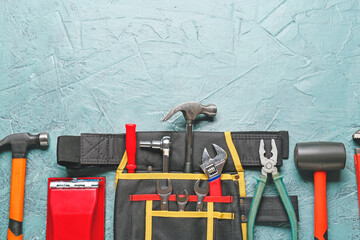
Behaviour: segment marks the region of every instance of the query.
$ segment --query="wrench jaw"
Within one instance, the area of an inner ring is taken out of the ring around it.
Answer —
[[[165,187],[161,187],[158,179],[157,182],[157,192],[161,199],[161,210],[163,211],[167,211],[168,209],[168,201],[169,197],[171,194],[173,190],[171,182],[168,178],[167,181],[167,186]]]
[[[206,183],[205,188],[201,188],[200,185],[201,180],[199,179],[195,182],[194,187],[194,192],[197,193],[201,194],[206,196],[208,194],[209,190],[209,185],[207,184]]]
[[[206,148],[204,149],[202,159],[202,163],[200,167],[204,172],[207,176],[210,182],[220,177],[222,171],[224,166],[227,159],[227,155],[226,151],[214,143],[213,146],[217,154],[214,158],[211,158]]]
[[[176,199],[178,206],[178,210],[181,211],[185,211],[185,208],[187,203],[189,199],[189,194],[185,188],[184,193],[185,191],[185,195],[184,197],[180,197],[179,193],[178,191],[176,195]]]
[[[198,179],[195,184],[194,187],[194,191],[196,194],[197,198],[197,202],[196,211],[202,211],[203,207],[203,201],[205,197],[209,192],[209,186],[210,185],[206,184],[205,188],[200,188],[200,179]]]

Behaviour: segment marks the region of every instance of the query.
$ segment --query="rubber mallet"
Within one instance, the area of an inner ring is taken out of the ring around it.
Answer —
[[[294,159],[296,167],[300,170],[308,171],[309,170],[314,171],[314,193],[315,197],[314,204],[314,240],[328,240],[327,231],[328,228],[327,219],[326,190],[326,171],[336,170],[340,170],[345,167],[346,159],[346,152],[344,144],[333,142],[308,142],[306,143],[297,143],[294,150]]]

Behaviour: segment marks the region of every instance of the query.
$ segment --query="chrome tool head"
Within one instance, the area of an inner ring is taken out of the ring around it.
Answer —
[[[209,192],[209,185],[207,184],[206,183],[205,188],[200,188],[200,181],[202,180],[198,179],[195,183],[194,187],[194,191],[198,196],[198,194],[206,196]]]
[[[174,114],[180,111],[182,112],[187,122],[191,122],[194,121],[199,114],[204,114],[210,116],[215,116],[217,112],[217,108],[216,105],[212,104],[207,105],[203,105],[199,102],[187,102],[176,106],[164,117],[163,121],[165,121],[172,117]]]
[[[267,176],[268,173],[274,174],[278,172],[277,168],[276,168],[278,153],[275,141],[274,139],[271,139],[271,156],[272,157],[268,158],[265,156],[266,152],[264,142],[263,138],[262,140],[261,138],[260,143],[259,152],[261,164],[263,165],[261,172],[262,172],[262,175]]]
[[[204,149],[202,159],[202,163],[200,167],[208,177],[209,181],[211,181],[219,177],[220,176],[224,166],[227,159],[227,155],[226,151],[214,143],[213,146],[215,150],[217,155],[213,158],[211,158],[206,148]]]
[[[160,186],[159,179],[157,182],[157,191],[158,195],[169,195],[171,194],[173,189],[172,186],[170,179],[167,179],[167,186],[163,187],[165,186]]]
[[[180,197],[179,192],[177,192],[176,197],[176,199],[178,206],[179,211],[184,211],[185,209],[185,207],[189,199],[189,194],[186,189],[184,189],[185,195],[184,197]]]

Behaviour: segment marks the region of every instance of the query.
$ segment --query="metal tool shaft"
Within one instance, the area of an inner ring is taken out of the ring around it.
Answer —
[[[140,145],[141,148],[146,148],[159,149],[162,151],[163,155],[163,171],[164,173],[168,173],[169,171],[169,160],[171,143],[170,138],[169,136],[165,136],[160,140],[144,141],[140,141],[139,145]]]
[[[163,154],[163,171],[164,173],[168,173],[169,172],[169,150],[167,150],[168,152],[165,156],[165,154]]]
[[[187,121],[186,126],[186,142],[185,159],[185,163],[184,172],[187,173],[192,173],[193,171],[193,163],[192,159],[193,145],[193,121]]]

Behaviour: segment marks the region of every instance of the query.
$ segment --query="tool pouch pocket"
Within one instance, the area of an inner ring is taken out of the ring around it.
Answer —
[[[183,180],[176,177],[171,179],[173,190],[173,194],[169,196],[168,207],[168,211],[160,211],[160,199],[156,192],[156,179],[138,180],[119,180],[117,186],[115,210],[115,239],[143,239],[147,240],[154,239],[177,239],[181,240],[196,239],[241,239],[241,227],[240,216],[239,197],[228,194],[232,192],[236,192],[236,185],[229,181],[223,182],[222,186],[223,196],[211,197],[205,197],[202,211],[196,211],[196,196],[193,189],[196,180]],[[176,198],[176,192],[183,193],[185,188],[190,195],[184,211],[180,212],[177,205]]]
[[[270,140],[275,139],[278,147],[281,159],[287,155],[288,140],[287,133],[269,133],[265,132],[247,133],[241,137],[228,132],[220,134],[202,133],[206,136],[197,135],[201,141],[195,138],[194,159],[194,173],[182,173],[181,170],[184,162],[177,158],[176,153],[185,149],[175,149],[170,157],[170,173],[161,173],[161,157],[146,154],[144,150],[137,149],[136,161],[138,167],[136,173],[127,173],[126,169],[127,157],[125,151],[118,167],[116,177],[116,188],[114,222],[114,240],[164,240],[168,239],[181,240],[203,239],[210,240],[217,239],[221,240],[240,239],[247,239],[247,216],[252,198],[246,197],[245,180],[243,165],[243,160],[250,165],[257,166],[258,152],[260,139]],[[202,173],[199,167],[201,160],[197,159],[201,151],[206,147],[212,157],[214,154],[211,143],[215,143],[225,149],[228,155],[228,159],[221,175],[222,196],[215,198],[206,196],[202,212],[196,212],[196,196],[194,192],[194,185],[197,180],[207,181],[206,175]],[[264,197],[260,206],[257,217],[257,222],[289,222],[280,198],[276,197]],[[166,179],[171,180],[173,191],[169,199],[168,211],[160,211],[160,197],[156,194],[156,180],[162,181],[166,186]],[[175,193],[184,194],[185,188],[190,196],[184,212],[178,211],[177,203],[175,197]],[[141,140],[157,139],[162,136],[153,137],[148,133],[142,136]],[[297,197],[291,197],[295,209],[298,213]],[[172,143],[180,141],[174,136]],[[210,140],[206,135],[212,135]],[[242,145],[241,152],[238,147]]]
[[[138,240],[143,239],[148,240],[152,239],[161,240],[172,239],[177,240],[202,239],[206,240],[211,239],[219,239],[223,240],[238,239],[246,239],[246,223],[252,197],[239,197],[239,185],[236,173],[233,180],[222,180],[222,186],[223,196],[219,197],[205,197],[202,212],[196,212],[196,196],[193,189],[196,180],[187,180],[179,179],[181,174],[148,173],[148,177],[160,177],[157,175],[164,175],[161,181],[166,182],[165,178],[170,179],[173,187],[173,194],[169,197],[168,206],[168,211],[160,211],[160,198],[156,193],[156,179],[119,179],[116,188],[114,223],[114,232],[115,240]],[[263,197],[257,216],[257,222],[263,222],[267,223],[278,222],[288,222],[288,218],[285,210],[279,197]],[[183,193],[185,188],[189,192],[190,196],[184,212],[179,212],[176,200],[176,192]],[[290,196],[292,202],[297,215],[298,213],[297,196]],[[130,174],[125,173],[123,178],[135,178],[137,174],[143,178],[145,174],[138,174],[134,173]]]

